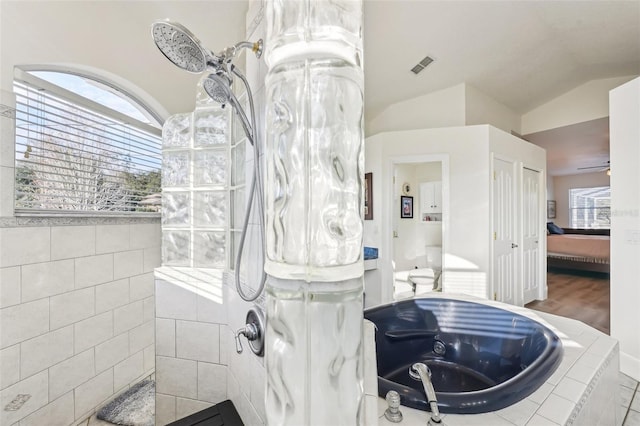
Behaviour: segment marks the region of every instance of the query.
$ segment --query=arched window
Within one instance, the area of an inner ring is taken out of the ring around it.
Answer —
[[[70,73],[47,71],[17,71],[14,81],[14,91],[16,95],[16,190],[15,203],[16,213],[64,213],[98,214],[158,212],[160,204],[161,126],[157,115],[119,88],[91,78]]]

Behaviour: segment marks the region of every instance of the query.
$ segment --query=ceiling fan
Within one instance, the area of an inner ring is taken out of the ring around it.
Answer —
[[[610,162],[611,161],[606,161],[606,164],[603,164],[598,166],[580,167],[576,169],[578,170],[597,169],[596,171],[606,171],[607,175],[611,175]]]

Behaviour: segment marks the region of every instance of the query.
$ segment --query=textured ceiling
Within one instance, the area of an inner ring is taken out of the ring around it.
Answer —
[[[366,111],[371,119],[391,103],[465,82],[490,95],[515,111],[522,114],[592,79],[640,74],[640,1],[391,1],[365,1],[365,57]],[[417,76],[409,71],[426,54],[436,61]]]
[[[465,82],[484,92],[518,113],[524,113],[592,79],[640,74],[640,1],[548,1],[474,1],[364,0],[365,119],[370,120],[391,104]],[[150,24],[157,19],[171,18],[186,25],[212,50],[217,51],[243,38],[248,3],[244,0],[156,1],[13,1],[1,0],[0,5],[0,76],[3,87],[10,87],[13,65],[36,64],[81,65],[107,72],[141,89],[167,114],[193,110],[194,88],[199,76],[186,73],[169,64],[158,52],[150,38]],[[602,159],[602,141],[582,138],[584,152],[591,152],[590,143],[595,144],[594,157],[584,160],[586,165]],[[409,70],[427,54],[436,61],[417,76]],[[547,145],[550,154],[562,144],[555,136],[557,143],[539,142]]]

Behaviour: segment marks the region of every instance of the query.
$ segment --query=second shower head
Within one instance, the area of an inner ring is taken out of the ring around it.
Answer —
[[[203,81],[203,87],[207,94],[215,101],[223,106],[230,101],[232,96],[231,87],[231,81],[224,73],[219,73],[215,74],[211,74]]]

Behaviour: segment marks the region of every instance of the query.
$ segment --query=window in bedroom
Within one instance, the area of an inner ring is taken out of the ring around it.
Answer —
[[[569,190],[569,202],[570,224],[571,228],[585,228],[606,229],[610,228],[610,186],[602,187],[580,188],[573,188]]]
[[[16,96],[15,165],[16,169],[15,202],[16,214],[60,213],[65,214],[112,214],[158,212],[160,205],[161,125],[153,113],[118,88],[90,78],[74,74],[48,71],[18,71],[14,80],[14,91]]]

